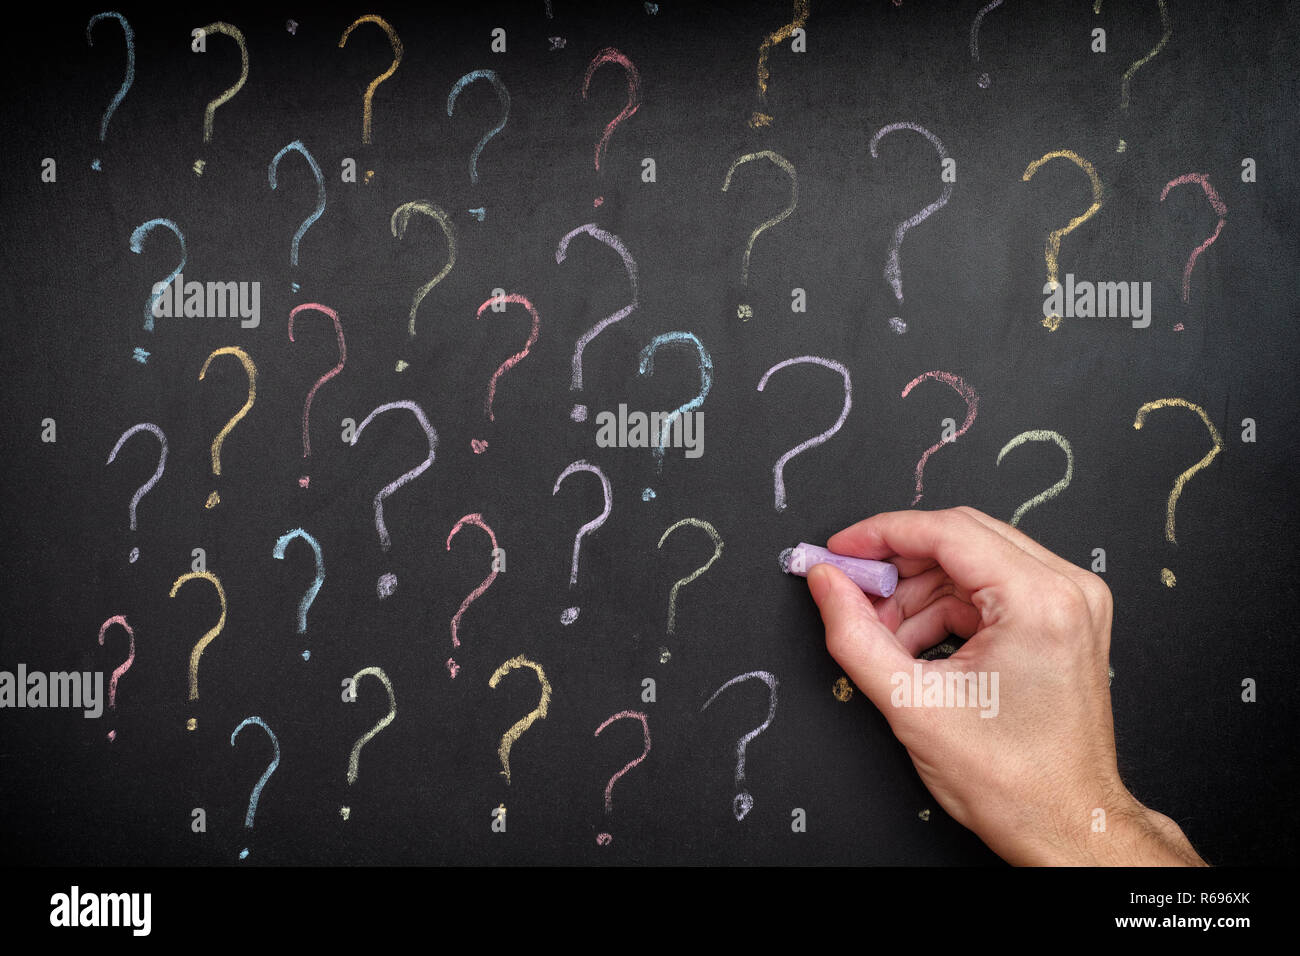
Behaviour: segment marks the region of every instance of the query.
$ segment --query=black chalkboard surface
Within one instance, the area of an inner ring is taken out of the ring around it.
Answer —
[[[24,864],[986,864],[998,859],[937,806],[874,706],[841,682],[804,581],[781,572],[779,554],[878,511],[973,504],[1077,564],[1100,569],[1115,598],[1112,693],[1121,770],[1135,796],[1173,817],[1211,863],[1282,863],[1295,860],[1294,784],[1297,430],[1296,15],[1288,3],[860,3],[555,3],[282,8],[44,9],[26,32],[6,32],[3,157],[5,474],[2,671],[99,673],[115,703],[94,720],[71,708],[3,708],[0,765],[3,861]],[[635,414],[679,410],[696,430],[661,452],[636,432]],[[180,261],[196,315],[147,304]],[[1044,327],[1048,278],[1070,293],[1071,313]]]

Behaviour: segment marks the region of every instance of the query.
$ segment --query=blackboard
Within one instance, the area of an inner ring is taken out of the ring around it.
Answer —
[[[779,553],[882,510],[972,505],[1003,519],[1065,475],[1065,452],[1053,439],[1004,446],[1029,430],[1056,432],[1073,456],[1069,486],[1019,517],[1020,529],[1085,568],[1102,548],[1115,606],[1112,690],[1121,773],[1137,798],[1173,817],[1211,863],[1284,863],[1298,849],[1288,801],[1294,727],[1296,400],[1296,12],[1284,3],[822,3],[756,3],[556,3],[427,6],[121,10],[133,33],[134,81],[103,124],[127,68],[123,27],[96,8],[45,10],[27,34],[7,33],[4,137],[5,513],[3,670],[114,672],[127,655],[119,614],[131,625],[136,655],[99,719],[68,709],[5,709],[0,764],[5,862],[23,864],[988,864],[997,858],[934,803],[876,709],[858,692],[844,701],[805,582],[780,572]],[[1097,200],[1085,168],[1056,150],[1086,159],[1100,182],[1101,207],[1059,241],[1059,281],[1150,283],[1150,322],[1074,317],[1043,327],[1048,239]],[[670,332],[690,333],[709,356],[702,454],[597,445],[599,412],[674,410],[702,390],[699,350],[688,338],[663,340],[640,372],[646,346]],[[259,283],[259,320],[144,316],[151,289],[179,262],[180,244],[166,225],[131,234],[154,219],[169,219],[184,236],[186,281]],[[427,432],[408,408],[366,416],[394,401],[417,404],[437,438],[432,464],[382,502],[389,549],[376,528],[375,494],[430,456]],[[237,26],[248,49],[248,81],[204,123],[206,107],[241,75],[239,44],[214,28],[194,53],[192,30],[219,22]],[[541,680],[527,664],[492,674],[521,655],[545,672],[549,709],[515,740],[504,778],[501,735],[540,705]],[[193,574],[196,548],[225,591],[227,613],[189,685],[190,656],[221,614],[214,586]],[[845,412],[845,379],[835,367],[793,358],[838,362],[851,379],[851,406],[835,434],[785,462],[780,509],[774,465]],[[297,528],[319,542],[326,574],[298,632],[298,608],[316,573],[306,540],[276,541]],[[625,264],[611,235],[636,265],[635,307],[584,344],[581,388],[572,387],[578,340],[634,301]],[[386,30],[362,16],[382,16],[403,44],[399,67],[375,88],[366,144],[362,97],[394,59]],[[345,703],[343,679],[379,667],[392,684],[396,717],[348,758],[390,707],[382,681],[365,675]],[[1180,489],[1173,542],[1165,525],[1174,482],[1215,446],[1199,408],[1220,439],[1220,451]],[[139,422],[166,434],[166,469],[130,515],[132,497],[157,469],[161,445],[147,430],[114,445]],[[248,398],[247,373],[236,347],[256,366],[256,401],[212,455],[213,440]],[[747,814],[736,816],[738,741],[768,718],[746,747]],[[947,195],[946,203],[902,235],[893,285],[886,271],[898,225]],[[491,528],[506,565],[450,629],[460,607],[493,569],[492,539],[469,515]],[[318,164],[327,203],[292,246],[319,193],[305,154],[285,147],[298,141]],[[450,256],[441,220],[409,202],[439,209],[455,236],[455,265],[413,305]],[[628,97],[633,66],[637,107],[596,147]],[[766,95],[757,88],[764,39],[799,21],[766,49]]]

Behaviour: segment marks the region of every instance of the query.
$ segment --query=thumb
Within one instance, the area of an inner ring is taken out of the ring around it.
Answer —
[[[889,705],[892,687],[891,675],[898,672],[911,673],[914,660],[898,642],[892,632],[881,623],[875,609],[860,589],[843,573],[830,565],[820,564],[809,569],[807,580],[812,597],[818,606],[825,626],[827,650],[853,681],[886,716],[890,716],[894,709]]]

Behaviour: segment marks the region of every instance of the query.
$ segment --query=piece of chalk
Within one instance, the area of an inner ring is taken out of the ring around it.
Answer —
[[[898,568],[891,563],[840,555],[823,548],[801,542],[797,547],[791,549],[786,565],[787,572],[803,577],[807,576],[808,569],[817,564],[828,564],[840,570],[862,590],[869,594],[886,597],[894,593],[898,579]]]

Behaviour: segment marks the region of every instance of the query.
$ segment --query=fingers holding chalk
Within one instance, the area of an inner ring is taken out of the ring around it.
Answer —
[[[825,626],[827,650],[853,681],[877,706],[883,707],[891,692],[890,674],[911,668],[912,660],[877,616],[870,602],[860,589],[835,567],[823,564],[813,566],[807,575],[809,590],[818,606]]]
[[[877,560],[898,555],[899,569],[905,576],[927,568],[930,562],[937,561],[958,585],[972,592],[989,587],[1033,587],[1032,579],[1041,575],[1045,568],[1039,561],[1007,539],[960,510],[950,509],[943,511],[902,511],[877,514],[832,536],[828,543],[837,551]]]
[[[802,542],[790,551],[786,564],[787,572],[807,578],[810,568],[818,564],[830,564],[842,572],[863,591],[872,595],[887,597],[893,594],[898,582],[898,568],[887,562],[857,558],[835,553],[823,548]]]

